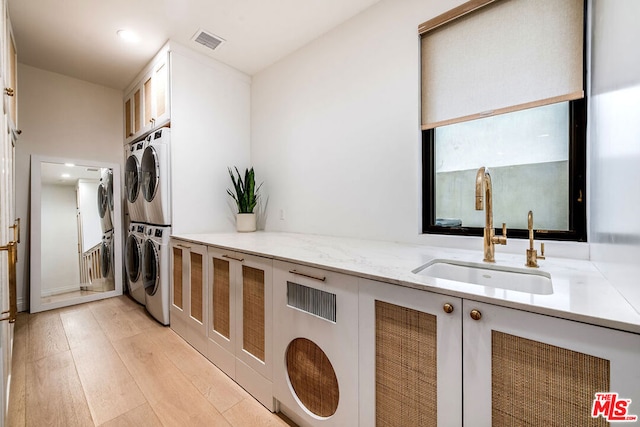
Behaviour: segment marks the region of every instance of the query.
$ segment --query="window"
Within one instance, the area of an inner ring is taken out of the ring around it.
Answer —
[[[488,167],[492,175],[494,227],[506,222],[510,237],[527,237],[527,212],[532,209],[538,238],[586,241],[586,131],[586,101],[584,97],[584,0],[542,0],[536,3],[525,0],[481,1],[469,2],[420,26],[422,41],[423,197],[423,233],[482,235],[484,224],[484,212],[475,210],[475,175],[480,166]]]

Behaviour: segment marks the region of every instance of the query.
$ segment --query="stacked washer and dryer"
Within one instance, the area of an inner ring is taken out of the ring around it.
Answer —
[[[170,129],[165,127],[152,132],[145,139],[125,146],[125,187],[130,222],[125,251],[125,263],[131,296],[140,303],[145,305],[147,310],[156,320],[165,325],[169,325],[169,299],[170,287],[169,276],[170,266],[169,247],[171,231],[170,156]]]
[[[103,236],[100,248],[100,271],[99,282],[102,286],[108,281],[112,281],[114,273],[113,266],[113,222],[112,222],[114,206],[113,201],[113,177],[111,168],[100,168],[100,181],[98,185],[97,196],[98,209]]]

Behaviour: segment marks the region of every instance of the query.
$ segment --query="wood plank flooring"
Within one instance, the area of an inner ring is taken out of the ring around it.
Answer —
[[[148,315],[142,306],[125,296],[35,314],[20,313],[16,322],[9,410],[7,426],[106,426],[160,426],[283,427],[295,425],[283,416],[271,413],[169,328],[161,325]]]

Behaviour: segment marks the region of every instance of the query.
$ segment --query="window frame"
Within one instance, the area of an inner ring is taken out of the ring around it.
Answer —
[[[588,75],[587,74],[589,1],[584,0],[583,43],[583,89],[584,97],[569,101],[569,186],[568,190],[569,204],[569,230],[553,230],[535,229],[537,240],[554,240],[588,242],[587,227],[587,189],[586,184],[587,162],[587,121],[588,99],[586,87]],[[422,234],[431,234],[467,236],[483,236],[484,227],[444,227],[435,225],[435,128],[422,130]],[[475,2],[468,2],[453,10],[451,14],[443,14],[447,18],[431,26],[435,28],[494,1],[495,0],[479,0]],[[507,233],[509,237],[527,239],[529,234],[527,229],[510,229],[507,223]],[[497,234],[501,234],[501,223],[495,229]],[[431,20],[421,26],[431,25]]]
[[[569,214],[569,230],[536,230],[536,239],[545,240],[587,241],[586,220],[586,148],[587,98],[580,99],[569,102]],[[471,236],[482,236],[484,227],[444,227],[435,225],[435,174],[435,128],[422,131],[422,233],[427,234],[437,234]],[[509,229],[507,224],[509,238],[528,238],[528,229]],[[497,226],[496,233],[500,234],[501,230]],[[473,204],[473,199],[468,202]]]

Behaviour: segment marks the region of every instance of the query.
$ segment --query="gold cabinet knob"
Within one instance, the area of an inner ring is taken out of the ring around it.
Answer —
[[[470,313],[470,317],[474,320],[478,321],[479,320],[482,318],[482,315],[480,311],[476,309],[472,309]]]
[[[5,94],[9,96],[14,96],[14,89],[12,88],[5,88],[4,91]]]
[[[454,311],[454,307],[453,305],[449,303],[445,303],[443,307],[444,312],[447,313],[452,313]]]

